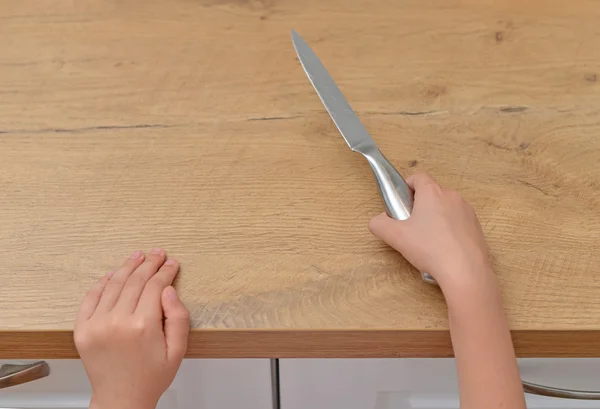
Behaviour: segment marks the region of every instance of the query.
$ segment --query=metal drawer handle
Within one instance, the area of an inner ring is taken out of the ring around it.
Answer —
[[[45,361],[40,361],[34,363],[21,365],[9,364],[5,364],[0,367],[0,389],[9,387],[29,382],[46,377],[50,374],[50,369],[48,365]]]
[[[590,391],[567,389],[559,388],[531,383],[523,381],[522,382],[525,393],[527,393],[542,396],[568,399],[587,400],[600,400],[600,391]]]

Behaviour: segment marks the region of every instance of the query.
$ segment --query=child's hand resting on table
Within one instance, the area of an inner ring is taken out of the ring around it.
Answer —
[[[163,249],[156,249],[146,256],[140,251],[135,252],[115,271],[106,275],[85,296],[76,319],[74,335],[76,347],[82,359],[92,386],[92,398],[89,409],[154,409],[163,393],[173,381],[186,351],[189,328],[189,313],[171,285],[179,269],[178,261],[166,258]]]

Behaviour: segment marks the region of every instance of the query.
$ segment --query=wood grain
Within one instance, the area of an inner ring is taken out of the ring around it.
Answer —
[[[444,300],[438,290],[421,282],[417,271],[370,235],[366,227],[370,217],[384,210],[366,163],[345,145],[302,71],[290,43],[289,30],[294,27],[314,47],[387,157],[406,175],[427,169],[443,184],[457,189],[476,207],[491,249],[519,356],[599,356],[600,306],[600,32],[600,4],[590,0],[573,0],[567,10],[545,1],[363,0],[352,1],[232,0],[95,0],[75,3],[67,0],[26,0],[0,3],[0,247],[4,252],[0,270],[0,358],[76,356],[70,337],[74,314],[84,290],[133,250],[162,246],[183,264],[177,286],[193,317],[191,356],[445,356],[450,353]]]

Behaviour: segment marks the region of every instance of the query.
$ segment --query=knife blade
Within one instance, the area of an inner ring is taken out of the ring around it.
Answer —
[[[292,40],[302,66],[315,90],[334,122],[340,132],[351,149],[358,152],[367,151],[376,147],[375,143],[356,115],[354,111],[341,92],[324,66],[310,47],[296,32],[292,30]]]
[[[380,151],[352,108],[337,86],[325,67],[311,48],[293,29],[291,33],[293,44],[301,64],[315,90],[336,126],[351,149],[362,154],[367,160],[373,171],[386,211],[390,217],[403,221],[409,217],[413,207],[413,193],[399,173]],[[431,275],[421,272],[423,280],[432,284],[437,284]]]

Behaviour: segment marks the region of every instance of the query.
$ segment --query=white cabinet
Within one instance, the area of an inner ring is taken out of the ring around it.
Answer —
[[[281,409],[459,409],[458,386],[454,359],[282,359],[279,366]],[[270,364],[268,359],[189,359],[184,361],[173,383],[161,400],[158,409],[272,409],[272,398]],[[36,381],[0,390],[0,409],[7,408],[63,409],[87,408],[90,396],[90,387],[80,360],[49,360],[51,375]],[[600,390],[600,359],[519,359],[522,379],[536,384],[580,390]],[[568,400],[527,395],[528,409],[579,409],[600,408],[600,401]]]
[[[445,359],[302,359],[296,360],[286,359],[280,361],[280,384],[282,409],[301,409],[305,408],[320,409],[338,408],[351,409],[386,409],[389,402],[398,400],[398,393],[407,393],[399,398],[405,400],[413,396],[427,394],[434,391],[438,394],[446,394],[449,399],[456,393],[457,387],[455,372],[452,361]],[[396,408],[411,408],[407,404]]]
[[[459,409],[458,386],[454,359],[286,359],[280,361],[280,378],[282,409],[329,409],[333,408],[356,409]],[[581,390],[600,390],[600,359],[520,359],[519,364],[523,379],[537,384]],[[528,409],[569,409],[600,408],[600,401],[569,400],[527,395]]]
[[[50,368],[50,375],[44,378],[19,385],[9,387],[0,390],[0,408],[49,408],[56,409],[87,408],[89,402],[91,389],[80,360],[46,360]],[[0,365],[7,364],[26,364],[34,361],[1,360]]]
[[[273,405],[272,400],[271,377],[270,363],[268,359],[198,359],[194,360],[185,360],[169,392],[177,399],[177,406],[170,403],[164,407],[170,409],[272,409]]]
[[[263,359],[250,360],[236,359],[185,359],[172,385],[163,396],[157,408],[162,409],[270,409],[272,405],[271,377],[269,360]],[[46,360],[50,367],[50,375],[42,379],[0,390],[0,408],[71,409],[88,407],[91,389],[81,362],[77,360]],[[26,363],[22,361],[0,361],[0,364],[9,363]]]

